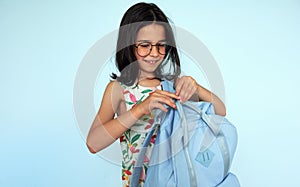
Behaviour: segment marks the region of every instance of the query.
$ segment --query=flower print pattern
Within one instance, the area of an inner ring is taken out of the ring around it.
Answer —
[[[130,185],[130,178],[132,174],[135,163],[137,159],[144,140],[148,132],[151,128],[154,122],[154,118],[153,114],[148,114],[150,115],[145,115],[140,118],[132,127],[125,132],[123,134],[120,138],[120,143],[122,154],[122,179],[123,187],[126,187]],[[123,93],[125,100],[127,110],[129,110],[142,102],[146,98],[155,90],[161,87],[145,87],[138,85],[131,86],[127,86],[121,83],[123,89]],[[149,146],[147,150],[140,179],[140,186],[143,187],[144,182],[145,180],[152,149],[154,145],[156,137],[156,131],[151,138]]]
[[[135,103],[137,103],[136,97],[131,93],[129,91],[129,96],[131,101]]]

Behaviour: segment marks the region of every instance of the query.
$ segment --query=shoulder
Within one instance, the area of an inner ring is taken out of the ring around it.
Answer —
[[[113,80],[109,82],[106,87],[109,88],[114,88],[118,89],[119,88],[120,90],[121,86],[121,83],[117,82],[119,81]]]
[[[108,83],[104,92],[104,93],[101,104],[101,108],[107,112],[107,111],[111,109],[115,114],[118,111],[120,104],[123,99],[123,89],[118,81],[112,81]]]
[[[120,102],[122,99],[123,93],[123,89],[120,84],[116,81],[110,81],[107,85],[104,92],[102,102],[102,104],[106,104],[111,103],[114,107],[118,106]]]
[[[122,96],[123,89],[120,83],[116,81],[110,81],[107,85],[105,91],[105,93],[111,95],[115,98],[115,97],[120,98],[118,97],[122,98],[119,96]]]

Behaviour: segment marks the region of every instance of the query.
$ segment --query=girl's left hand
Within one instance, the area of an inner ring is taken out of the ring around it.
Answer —
[[[197,83],[192,77],[188,76],[184,76],[179,78],[178,78],[175,84],[176,88],[176,95],[180,97],[180,100],[182,103],[188,101],[195,93],[198,87],[198,85]]]

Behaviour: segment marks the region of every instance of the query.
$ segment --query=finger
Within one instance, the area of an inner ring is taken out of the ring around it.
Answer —
[[[170,97],[166,95],[162,94],[157,94],[157,102],[162,103],[168,105],[173,108],[176,108],[176,106],[173,98]]]
[[[173,108],[177,107],[176,106],[173,101],[174,100],[170,100],[170,98],[161,96],[161,97],[154,98],[154,99],[150,101],[149,107],[149,111],[150,111],[155,108],[161,109],[162,110],[166,112],[168,111],[166,107],[166,105],[168,105]]]
[[[165,112],[168,112],[168,109],[165,107],[163,107],[165,106],[159,103],[158,102],[155,106],[155,108],[157,108]]]
[[[170,98],[179,99],[180,99],[180,97],[173,93],[167,91],[161,90],[159,90],[155,91],[159,94],[170,97]]]
[[[183,85],[184,81],[181,80],[183,79],[178,79],[178,81],[176,85],[176,89],[175,87],[176,93],[175,93],[178,97],[180,95],[182,88],[184,84]]]
[[[191,84],[190,85],[183,88],[184,92],[180,93],[182,94],[181,99],[182,97],[182,102],[185,102],[189,100],[195,92],[196,90],[195,86]]]
[[[175,108],[176,108],[176,106],[174,100],[166,96],[162,95],[159,99],[158,101],[161,103],[163,103],[170,106],[170,107]]]
[[[193,95],[193,91],[194,89],[193,85],[188,85],[190,86],[186,89],[185,100],[185,101],[189,100],[192,95]]]
[[[180,99],[181,97],[181,102],[185,102],[186,101],[190,90],[189,91],[189,87],[187,83],[183,84],[182,83],[180,94],[179,92]]]
[[[174,95],[172,96],[179,97],[177,96],[176,95],[169,92],[168,93],[166,92],[167,93],[161,92],[157,92],[152,94],[151,95],[151,102],[154,106],[155,103],[162,103],[168,105],[173,108],[177,108],[176,107],[175,103],[172,97],[168,97]]]

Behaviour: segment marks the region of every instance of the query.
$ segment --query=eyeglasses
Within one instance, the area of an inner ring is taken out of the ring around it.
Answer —
[[[142,42],[144,43],[140,43],[134,46],[137,48],[137,52],[139,56],[143,57],[147,56],[151,53],[153,45],[154,46],[156,46],[158,53],[162,55],[165,55],[167,50],[167,45],[166,43],[162,43],[152,44],[148,42]]]

